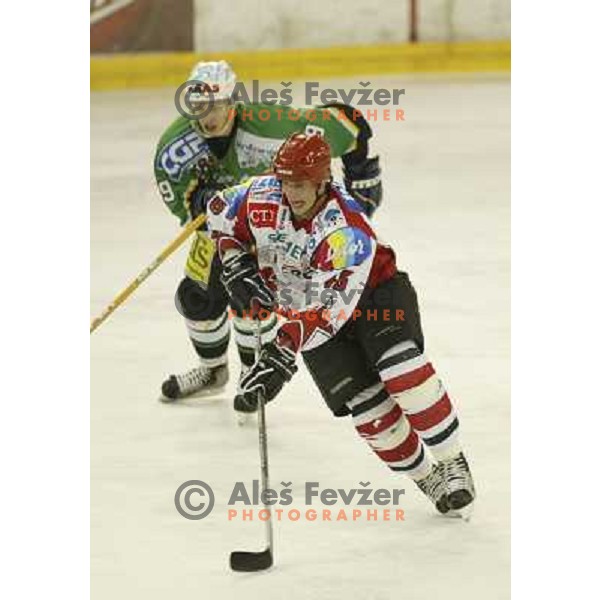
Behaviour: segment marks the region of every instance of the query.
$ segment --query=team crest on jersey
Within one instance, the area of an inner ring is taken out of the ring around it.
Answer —
[[[209,209],[214,216],[221,214],[227,205],[226,203],[219,194],[211,199],[209,205]]]
[[[157,157],[157,167],[163,170],[172,181],[180,181],[183,172],[187,170],[190,166],[203,156],[209,156],[209,151],[206,142],[195,131],[188,131],[172,141],[167,145]]]

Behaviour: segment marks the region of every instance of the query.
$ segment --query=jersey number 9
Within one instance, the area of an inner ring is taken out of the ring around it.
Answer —
[[[172,189],[170,182],[166,180],[158,182],[158,187],[164,201],[164,202],[169,203],[173,202],[175,198],[175,195]]]

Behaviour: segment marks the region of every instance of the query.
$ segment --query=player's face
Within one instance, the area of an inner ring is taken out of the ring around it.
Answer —
[[[228,102],[218,102],[209,111],[198,118],[198,122],[201,130],[207,137],[218,137],[227,135],[231,131],[234,122],[233,118],[233,106]]]
[[[310,213],[317,200],[318,195],[317,191],[319,186],[315,183],[307,180],[303,181],[290,181],[283,179],[282,184],[282,190],[288,201],[295,216],[302,218]]]

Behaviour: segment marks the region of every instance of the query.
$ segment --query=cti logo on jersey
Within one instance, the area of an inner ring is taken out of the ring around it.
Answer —
[[[203,139],[195,131],[188,132],[177,138],[165,147],[157,158],[158,166],[174,181],[179,181],[183,172],[203,155],[208,155],[208,147]]]
[[[249,218],[252,225],[257,228],[274,228],[277,220],[277,213],[278,205],[273,203],[263,202],[257,202],[252,204],[252,207],[249,213]]]

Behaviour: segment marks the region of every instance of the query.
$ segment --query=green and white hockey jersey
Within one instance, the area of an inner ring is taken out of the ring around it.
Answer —
[[[199,184],[195,164],[206,160],[210,166],[210,188],[220,189],[241,183],[245,178],[268,172],[275,153],[288,136],[295,132],[319,133],[327,139],[334,157],[339,157],[355,149],[359,131],[357,126],[340,110],[334,107],[305,108],[299,109],[288,106],[236,103],[230,112],[230,118],[235,118],[235,125],[228,144],[219,158],[211,149],[208,142],[203,138],[196,121],[181,116],[174,121],[163,134],[157,146],[154,163],[156,181],[163,200],[168,208],[183,224],[190,219],[189,207],[190,197]]]

